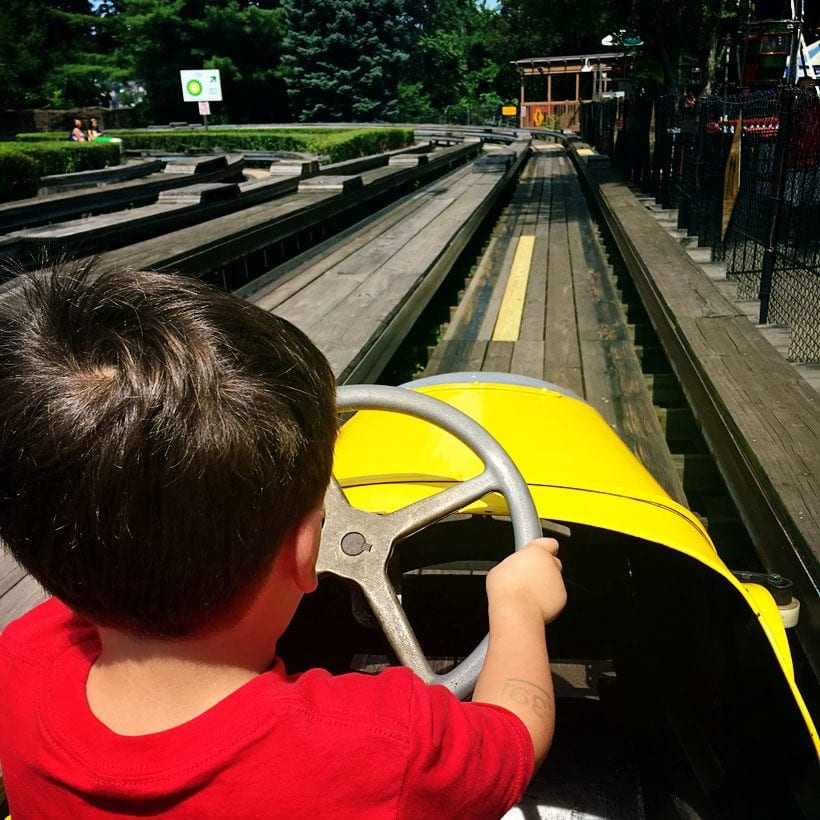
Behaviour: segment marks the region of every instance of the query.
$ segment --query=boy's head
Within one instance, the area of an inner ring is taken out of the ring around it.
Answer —
[[[326,359],[302,332],[283,320],[195,280],[172,275],[133,271],[97,272],[88,266],[21,275],[0,293],[0,535],[20,563],[52,594],[96,623],[161,638],[186,638],[233,619],[255,594],[285,532],[321,501],[328,482],[337,427],[334,378]]]

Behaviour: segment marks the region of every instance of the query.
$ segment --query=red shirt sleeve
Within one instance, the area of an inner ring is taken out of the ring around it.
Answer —
[[[489,704],[463,703],[442,686],[426,686],[416,678],[411,692],[410,715],[411,744],[405,776],[401,789],[398,816],[402,818],[431,817],[498,818],[519,801],[533,774],[534,756],[532,742],[522,721],[510,711]]]

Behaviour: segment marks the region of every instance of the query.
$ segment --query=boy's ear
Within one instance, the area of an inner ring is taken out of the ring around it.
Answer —
[[[295,580],[300,590],[304,593],[309,593],[314,591],[318,585],[316,566],[324,516],[323,510],[319,508],[311,509],[297,524],[293,536],[293,549]]]

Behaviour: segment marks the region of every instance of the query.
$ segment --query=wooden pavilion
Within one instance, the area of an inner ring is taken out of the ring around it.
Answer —
[[[539,128],[545,125],[561,129],[578,130],[580,104],[610,94],[613,81],[623,77],[626,54],[609,52],[589,54],[526,58],[513,63],[519,71],[520,81],[520,94],[519,123],[521,128]]]

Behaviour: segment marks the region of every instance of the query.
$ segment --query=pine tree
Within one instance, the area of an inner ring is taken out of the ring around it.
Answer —
[[[396,118],[397,89],[402,71],[408,60],[413,26],[407,3],[400,0],[284,0],[283,5],[287,26],[283,62],[289,95],[299,118],[304,121],[339,120],[366,121],[384,121]]]
[[[95,67],[94,17],[89,0],[18,0],[13,11],[0,15],[0,69],[3,79],[0,89],[0,107],[35,107],[47,105],[58,107],[96,102]]]

